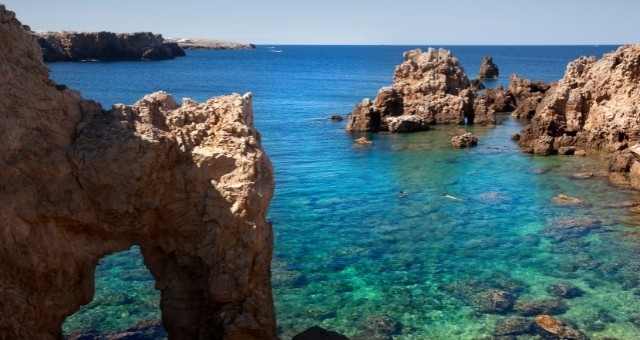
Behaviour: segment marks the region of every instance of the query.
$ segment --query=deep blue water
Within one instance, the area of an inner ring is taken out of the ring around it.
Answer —
[[[373,98],[380,87],[390,85],[395,66],[402,62],[402,53],[418,46],[275,46],[279,53],[261,45],[256,51],[189,51],[187,57],[168,61],[146,62],[91,62],[50,64],[53,80],[77,89],[106,106],[121,102],[131,104],[147,93],[160,90],[201,101],[218,94],[253,92],[256,125],[263,135],[263,144],[275,167],[277,189],[268,214],[275,231],[273,282],[279,329],[283,339],[315,324],[353,336],[363,333],[372,317],[392,317],[399,325],[393,339],[475,339],[490,335],[499,321],[514,315],[483,312],[478,297],[494,288],[509,291],[520,301],[551,299],[548,286],[567,281],[583,289],[584,295],[564,301],[567,310],[558,316],[593,337],[639,338],[640,329],[628,320],[640,311],[639,242],[637,229],[640,220],[626,208],[617,207],[621,202],[640,199],[635,192],[612,188],[598,172],[606,169],[606,159],[593,151],[588,157],[536,157],[521,153],[509,137],[527,123],[502,116],[503,124],[495,127],[438,126],[429,132],[406,135],[372,134],[372,147],[355,147],[353,141],[358,136],[345,133],[344,124],[328,121],[330,115],[347,113],[365,97]],[[98,269],[95,301],[67,320],[65,330],[97,329],[105,332],[129,327],[139,321],[158,318],[158,296],[136,248],[103,259]],[[617,46],[448,46],[473,79],[484,55],[492,55],[502,76],[488,86],[508,85],[509,74],[548,81],[561,79],[567,63],[582,55],[602,56]],[[449,147],[450,136],[460,130],[473,131],[480,139],[478,148],[458,150]],[[591,229],[561,228],[579,217],[596,218],[601,224]],[[552,200],[561,193],[585,200],[582,206],[560,206]],[[571,174],[587,171],[597,173],[591,180],[574,180]]]

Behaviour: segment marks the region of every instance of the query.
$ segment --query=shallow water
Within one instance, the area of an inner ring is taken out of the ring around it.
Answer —
[[[627,200],[640,201],[638,193],[611,187],[599,173],[607,168],[606,155],[537,157],[521,153],[508,136],[520,130],[525,122],[502,116],[503,124],[496,127],[437,126],[433,131],[406,135],[374,134],[372,147],[356,147],[353,142],[358,136],[344,133],[344,123],[332,123],[326,117],[347,112],[364,97],[374,97],[378,88],[390,84],[394,66],[402,61],[401,53],[410,46],[282,46],[283,53],[271,53],[261,48],[255,51],[194,51],[186,58],[156,63],[50,63],[54,79],[75,88],[107,105],[120,101],[132,103],[145,93],[164,88],[178,97],[189,96],[199,101],[221,93],[253,91],[256,122],[275,168],[277,189],[268,214],[275,231],[273,282],[280,336],[285,339],[314,324],[352,336],[364,335],[373,317],[388,316],[398,323],[393,339],[476,339],[491,335],[498,321],[516,314],[510,310],[501,314],[482,312],[482,293],[497,289],[510,292],[520,301],[551,299],[548,286],[567,281],[584,290],[582,296],[564,300],[567,310],[557,316],[594,338],[609,336],[624,339],[640,338],[640,329],[628,320],[640,311],[638,261],[640,218],[619,204]],[[96,329],[104,332],[132,327],[137,321],[158,319],[158,295],[136,249],[106,257],[97,270],[95,300],[65,322],[65,330]],[[567,62],[583,54],[601,54],[615,47],[465,47],[450,47],[472,77],[484,55],[492,55],[504,76],[490,85],[507,84],[510,73],[543,80],[560,79]],[[452,149],[448,139],[460,130],[471,131],[479,137],[478,148]],[[580,205],[561,205],[552,199],[562,193],[585,201]],[[578,181],[572,174],[592,171],[595,177]]]

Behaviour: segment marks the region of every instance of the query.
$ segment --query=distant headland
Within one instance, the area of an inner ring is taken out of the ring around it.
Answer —
[[[46,32],[32,32],[42,50],[44,62],[94,60],[156,60],[173,59],[177,57],[186,56],[184,49],[208,49],[212,50],[225,49],[254,49],[256,45],[239,43],[229,41],[209,39],[165,39],[162,35],[149,32],[123,33],[104,32],[76,32],[72,31]]]

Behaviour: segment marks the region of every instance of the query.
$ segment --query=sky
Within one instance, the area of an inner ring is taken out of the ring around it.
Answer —
[[[321,1],[267,0],[236,0],[232,1],[198,0],[61,0],[0,0],[8,9],[17,13],[18,19],[33,30],[56,31],[64,30],[83,31],[137,32],[148,31],[161,34],[166,38],[208,38],[258,44],[364,44],[411,45],[422,44],[445,45],[509,45],[620,44],[640,42],[640,0],[538,0],[534,1],[514,0],[367,0],[325,0]]]

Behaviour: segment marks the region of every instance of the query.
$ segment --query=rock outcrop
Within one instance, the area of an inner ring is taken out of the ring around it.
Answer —
[[[165,43],[174,43],[184,50],[228,50],[226,49],[237,50],[254,49],[257,47],[253,44],[241,43],[231,41],[211,39],[186,39],[165,39]]]
[[[275,320],[270,283],[270,264],[272,253],[272,230],[265,217],[274,187],[272,167],[261,146],[259,133],[254,129],[250,95],[217,97],[201,104],[186,99],[180,106],[168,94],[160,92],[147,96],[132,106],[118,105],[108,112],[95,102],[82,99],[79,93],[51,82],[38,44],[12,13],[0,5],[0,115],[0,134],[3,144],[0,150],[0,202],[0,339],[62,339],[61,325],[65,319],[93,297],[95,267],[102,256],[138,245],[160,292],[163,327],[171,338],[275,339]]]
[[[549,154],[555,152],[562,147],[573,146],[600,149],[612,152],[625,149],[629,146],[640,142],[640,86],[640,45],[626,45],[596,61],[595,57],[582,57],[568,65],[565,75],[556,86],[547,91],[530,124],[523,130],[520,144],[525,151],[540,154]]]
[[[474,111],[474,116],[473,123],[479,125],[491,125],[497,123],[496,113],[501,112],[511,112],[515,110],[516,106],[516,100],[509,90],[505,90],[501,85],[494,89],[489,89],[483,92],[475,99],[473,107]]]
[[[59,32],[33,33],[42,49],[43,58],[45,62],[92,60],[151,60],[172,59],[176,57],[185,56],[185,52],[174,42],[165,42],[161,35],[147,32],[118,34],[110,32],[76,32],[63,31]]]
[[[347,131],[381,131],[410,132],[427,130],[431,124],[462,124],[473,121],[473,102],[475,93],[470,87],[470,82],[457,58],[453,57],[451,52],[443,49],[437,50],[430,48],[426,53],[418,49],[410,51],[404,53],[404,62],[396,67],[392,86],[382,88],[373,101],[366,99],[356,106],[350,115],[346,127]]]
[[[536,111],[537,106],[542,100],[546,92],[550,89],[551,85],[543,81],[539,80],[535,82],[525,78],[521,78],[516,75],[511,75],[509,86],[507,90],[516,100],[517,104],[512,113],[512,117],[522,119],[528,119],[532,118]]]
[[[485,56],[481,64],[478,74],[478,79],[495,79],[499,77],[499,69],[497,65],[493,61],[492,56]]]
[[[451,145],[456,148],[460,148],[473,147],[477,145],[478,141],[477,137],[471,133],[463,133],[465,134],[453,136],[451,140]]]

